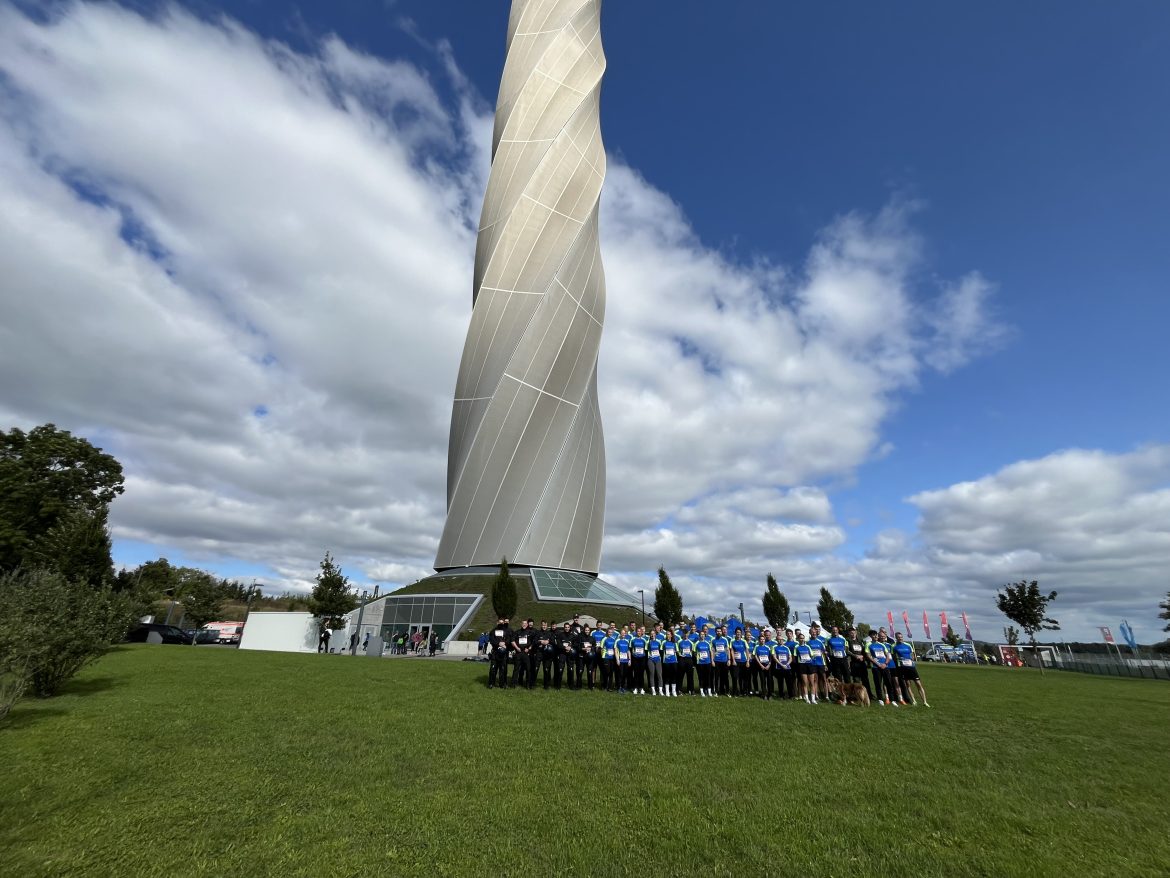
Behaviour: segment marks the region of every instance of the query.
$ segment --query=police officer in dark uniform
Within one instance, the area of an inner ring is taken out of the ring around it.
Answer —
[[[536,647],[542,671],[543,689],[548,690],[550,686],[553,665],[556,649],[556,632],[550,629],[548,620],[542,620],[540,630],[536,636]]]
[[[577,682],[576,689],[580,691],[587,678],[589,691],[593,689],[594,685],[593,655],[594,640],[589,626],[585,624],[576,640],[576,664]]]
[[[512,680],[512,687],[525,686],[531,690],[534,686],[536,657],[535,646],[535,631],[532,627],[532,618],[522,622],[522,628],[514,632],[512,644],[514,666]]]
[[[507,668],[508,654],[512,637],[507,620],[501,616],[496,624],[489,634],[489,670],[487,688],[492,689],[497,683],[501,689],[507,689]]]
[[[566,621],[561,631],[557,632],[556,647],[556,663],[555,688],[560,690],[562,682],[562,676],[567,670],[567,686],[572,689],[576,677],[575,673],[576,661],[576,639],[572,632],[570,623]]]

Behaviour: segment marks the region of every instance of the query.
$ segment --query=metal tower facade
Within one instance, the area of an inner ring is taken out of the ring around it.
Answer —
[[[448,515],[435,562],[436,570],[496,564],[504,557],[514,564],[596,573],[599,568],[605,497],[605,459],[596,388],[596,366],[604,315],[605,291],[598,236],[598,202],[607,166],[599,122],[600,87],[606,64],[600,36],[601,0],[514,0],[509,20],[507,53],[496,110],[491,170],[482,213],[476,251],[472,317],[460,365],[451,423],[447,485]]]

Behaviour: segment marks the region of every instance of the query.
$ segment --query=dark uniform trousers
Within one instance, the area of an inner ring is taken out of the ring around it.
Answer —
[[[871,686],[870,677],[867,665],[862,661],[850,660],[850,674],[851,682],[861,683],[864,687],[872,701],[874,698],[874,693]]]
[[[630,683],[629,688],[634,689],[644,689],[647,671],[647,657],[636,657],[631,659]]]
[[[830,674],[845,682],[851,682],[851,677],[849,665],[849,660],[846,658],[841,658],[831,657],[829,662]]]
[[[542,650],[540,655],[542,678],[542,685],[545,690],[549,689],[552,678],[552,672],[555,653],[550,650]]]
[[[489,667],[488,684],[489,688],[498,684],[501,689],[507,688],[507,667],[508,653],[506,647],[502,648],[492,648],[489,657],[490,663]]]
[[[693,657],[680,657],[678,664],[679,669],[678,673],[680,687],[685,686],[684,692],[694,695],[695,691],[695,663]]]

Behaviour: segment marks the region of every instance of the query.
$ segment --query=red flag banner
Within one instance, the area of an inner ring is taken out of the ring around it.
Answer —
[[[1109,627],[1099,627],[1105,642],[1108,644],[1114,644],[1115,642],[1114,638]]]
[[[943,611],[939,613],[941,628],[940,637],[944,638],[947,636],[949,627],[946,612]]]
[[[966,613],[962,611],[961,615],[965,631],[965,636],[968,641],[972,641],[974,640]]]
[[[888,610],[887,615],[889,626],[889,631],[892,637],[895,628],[894,616],[892,610]]]
[[[923,610],[923,625],[925,636],[928,641],[932,639],[930,629],[927,611]]]
[[[907,636],[908,639],[913,640],[913,636],[911,630],[907,611],[903,610],[902,613],[902,618]]]

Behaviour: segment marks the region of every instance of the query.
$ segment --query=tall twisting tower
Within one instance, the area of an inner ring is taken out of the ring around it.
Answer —
[[[477,241],[472,317],[459,371],[450,432],[446,522],[436,559],[436,570],[498,563],[503,556],[515,564],[597,573],[599,566],[605,494],[605,460],[596,389],[596,367],[606,299],[598,238],[598,202],[607,164],[599,127],[599,94],[605,63],[600,34],[601,0],[512,0],[507,55],[496,110],[492,164]]]

